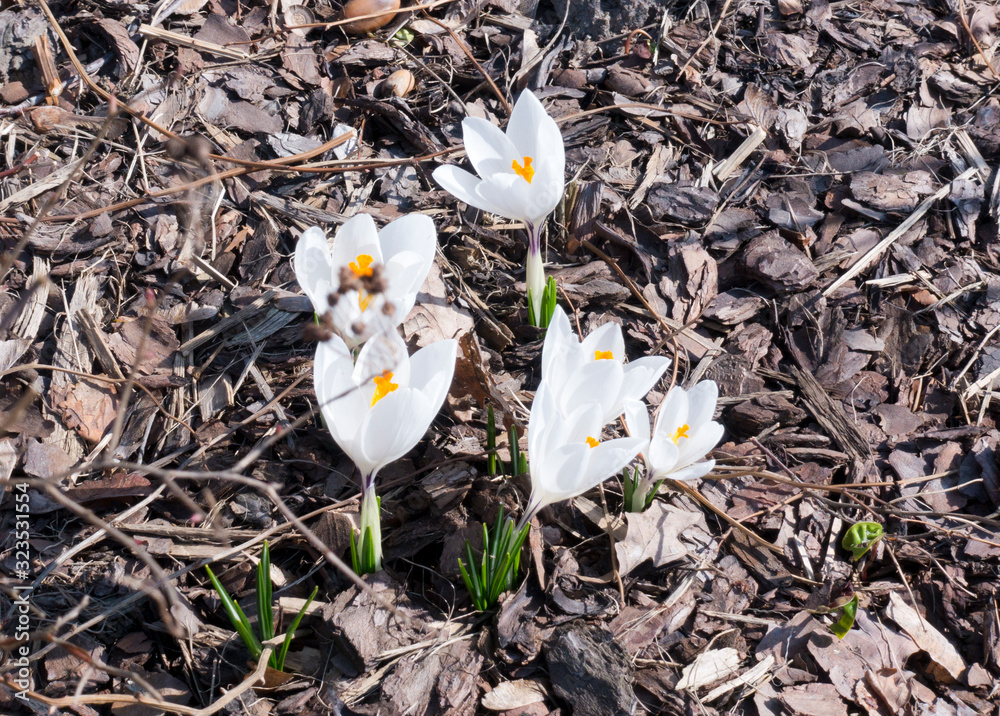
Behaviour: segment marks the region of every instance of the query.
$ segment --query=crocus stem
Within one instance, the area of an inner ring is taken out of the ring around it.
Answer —
[[[644,476],[635,481],[631,497],[631,504],[626,506],[628,511],[636,513],[644,512],[649,491],[650,485]]]
[[[545,284],[544,268],[541,253],[541,228],[529,224],[528,229],[529,244],[526,265],[526,286],[531,309],[531,314],[534,318],[535,325],[540,327],[543,323],[542,306]]]
[[[515,527],[515,534],[519,534],[530,522],[530,521],[540,509],[542,505],[532,500],[526,509]]]
[[[364,546],[366,533],[370,529],[372,537],[372,547],[374,551],[374,570],[379,571],[382,567],[381,560],[382,556],[379,505],[374,486],[374,480],[365,480],[366,485],[361,506],[360,519],[360,527],[361,533],[359,544]]]

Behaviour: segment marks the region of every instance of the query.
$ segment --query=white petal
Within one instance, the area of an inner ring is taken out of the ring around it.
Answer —
[[[700,382],[687,392],[689,405],[688,423],[693,427],[698,427],[713,420],[715,410],[718,398],[718,387],[714,381],[707,380]]]
[[[534,216],[533,206],[530,196],[531,187],[518,176],[511,174],[494,174],[485,178],[475,188],[481,204],[492,206],[488,211],[513,220],[521,221],[534,225],[540,224],[538,217]]]
[[[437,235],[433,221],[429,216],[418,213],[411,213],[386,225],[378,234],[384,263],[388,265],[396,255],[404,251],[416,254],[421,259],[420,268],[416,273],[422,273],[417,283],[418,288],[427,275],[434,258],[437,242]]]
[[[516,160],[520,162],[522,157],[503,131],[485,119],[470,117],[462,121],[464,145],[468,156],[479,175],[484,178],[499,172],[512,173],[512,162]]]
[[[557,147],[540,144],[545,139],[554,140],[557,135],[559,149],[563,144],[562,137],[554,121],[546,112],[540,101],[530,90],[524,90],[519,96],[512,111],[506,131],[507,136],[518,152],[531,157],[536,163],[544,156],[554,156]],[[555,137],[550,131],[555,126]],[[545,125],[544,133],[539,130]]]
[[[578,345],[578,341],[572,329],[568,318],[562,306],[557,305],[547,328],[542,350],[542,380],[556,372],[555,360],[562,357],[568,347],[574,348]]]
[[[357,261],[358,256],[363,255],[371,256],[374,264],[382,264],[383,260],[378,238],[378,232],[374,221],[370,215],[364,214],[358,214],[346,221],[338,230],[334,239],[332,255],[334,271],[339,272],[340,268]]]
[[[410,362],[404,342],[397,332],[389,331],[375,337],[364,345],[358,355],[352,378],[357,385],[364,386],[370,400],[374,390],[372,381],[377,376],[381,376],[387,371],[393,373],[395,382],[403,386],[410,385],[411,370]]]
[[[294,267],[297,281],[305,294],[310,300],[315,311],[320,314],[325,313],[327,309],[327,297],[339,281],[338,277],[334,276],[331,253],[324,231],[318,227],[311,227],[302,233],[296,245]]]
[[[680,388],[675,386],[664,401],[657,416],[657,424],[654,428],[654,435],[660,436],[671,439],[686,426],[688,427],[687,434],[694,435],[689,422],[689,404],[687,392]],[[680,442],[686,441],[678,436]],[[681,445],[682,453],[685,446]]]
[[[488,202],[479,195],[476,190],[481,180],[471,173],[452,165],[444,165],[435,169],[432,176],[439,185],[460,200],[478,209],[492,213],[500,213],[494,205]]]
[[[354,365],[350,352],[343,340],[334,335],[329,341],[325,341],[318,344],[314,361],[314,381],[316,385],[317,397],[321,406],[338,398],[349,389],[357,385],[353,379]]]
[[[563,168],[556,168],[553,162],[543,160],[538,163],[537,167],[533,166],[536,170],[532,180],[528,194],[529,200],[529,211],[534,220],[535,225],[540,225],[545,218],[555,209],[563,195],[565,187]]]
[[[565,172],[565,154],[563,137],[557,122],[546,113],[545,119],[539,121],[538,128],[539,163],[552,166],[554,174],[558,175],[561,185]]]
[[[677,428],[686,423],[688,410],[686,391],[679,386],[675,386],[669,390],[657,411],[653,432],[654,436],[662,436],[669,438],[673,435]]]
[[[678,466],[687,466],[699,460],[715,447],[721,439],[725,431],[721,424],[713,422],[691,429],[689,438],[683,438],[678,441],[679,454]]]
[[[360,440],[365,457],[377,470],[402,457],[416,445],[426,432],[435,413],[428,409],[425,398],[419,391],[402,387],[388,394],[372,406]]]
[[[589,452],[594,449],[586,443],[570,443],[547,450],[543,459],[536,470],[533,459],[529,455],[533,488],[532,503],[540,499],[542,505],[578,496],[595,485],[586,483],[584,471],[589,459]]]
[[[627,398],[642,399],[657,383],[670,366],[670,359],[662,356],[646,356],[630,362],[625,366],[622,393],[623,400]]]
[[[697,463],[681,469],[664,476],[670,479],[681,481],[687,481],[701,478],[708,474],[715,467],[715,460],[709,460],[709,461]]]
[[[609,351],[613,354],[611,359],[624,364],[625,352],[624,341],[620,325],[611,320],[591,332],[582,342],[582,347],[589,360],[597,360],[596,353]]]
[[[354,366],[345,342],[336,337],[318,345],[314,365],[314,383],[317,397],[326,425],[337,444],[356,462],[360,451],[356,444],[357,431],[367,413],[367,403],[352,377]]]
[[[584,443],[589,438],[599,439],[604,426],[602,420],[599,403],[591,402],[578,405],[571,413],[562,413],[562,418],[559,422],[563,428],[555,438],[556,442],[564,443],[577,442]]]
[[[624,411],[626,426],[631,437],[639,438],[647,444],[651,438],[650,421],[647,405],[640,400],[629,399],[624,402]]]
[[[528,431],[529,451],[532,461],[536,456],[541,458],[547,441],[548,434],[552,426],[561,419],[549,385],[544,377],[535,393],[530,410]]]
[[[600,426],[606,425],[621,414],[619,397],[621,393],[623,372],[621,364],[612,360],[602,360],[588,362],[580,369],[572,372],[559,390],[559,404],[565,415],[582,402],[595,403],[597,412],[595,418]],[[618,413],[613,412],[617,404],[619,406]]]
[[[456,361],[458,344],[456,340],[449,339],[434,342],[416,352],[410,359],[410,386],[423,393],[428,404],[435,414],[439,411],[451,385]]]
[[[679,449],[667,436],[656,436],[651,441],[648,449],[644,457],[652,479],[658,480],[678,467]]]
[[[427,271],[423,262],[423,258],[414,252],[404,251],[395,255],[387,261],[385,268],[385,277],[386,289],[384,294],[386,301],[393,305],[393,327],[398,326],[405,318],[415,303],[417,294],[426,277]]]
[[[602,482],[612,475],[621,471],[639,452],[643,445],[643,441],[637,438],[620,438],[603,442],[591,449],[590,455],[585,472],[579,483],[584,488],[576,494],[580,494]]]

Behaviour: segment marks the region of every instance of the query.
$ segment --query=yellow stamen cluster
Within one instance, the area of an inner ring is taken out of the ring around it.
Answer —
[[[599,442],[598,440],[592,437],[588,436],[586,439],[586,441],[590,448],[594,448],[598,446]]]
[[[399,387],[398,384],[392,382],[393,374],[391,371],[386,371],[380,376],[376,376],[372,379],[376,386],[376,389],[372,399],[370,407],[372,407],[380,400],[390,393],[394,391]]]
[[[595,360],[613,360],[613,352],[609,350],[607,351],[601,351],[597,350],[599,351],[595,351]]]
[[[348,266],[357,277],[370,277],[374,274],[371,266],[374,258],[370,255],[362,254],[357,256],[355,262],[350,262]],[[373,297],[365,292],[359,290],[358,301],[360,310],[364,313],[371,302]]]
[[[356,276],[361,277],[369,277],[373,275],[373,271],[370,265],[373,263],[373,259],[372,255],[362,254],[356,257],[356,261],[349,263],[349,267]]]
[[[523,167],[514,159],[512,163],[512,168],[514,172],[531,184],[535,172],[531,165],[533,161],[532,157],[525,156],[523,159]]]
[[[678,444],[681,438],[689,439],[688,430],[690,429],[690,425],[684,424],[676,430],[674,434],[671,438],[674,443]]]

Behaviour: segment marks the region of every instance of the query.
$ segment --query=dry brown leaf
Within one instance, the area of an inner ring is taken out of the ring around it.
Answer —
[[[3,371],[15,365],[21,357],[31,345],[31,341],[27,339],[16,339],[0,341],[0,371]]]
[[[882,174],[871,172],[861,172],[854,175],[851,180],[851,191],[856,199],[876,209],[885,211],[912,212],[924,197],[935,192],[937,188],[933,175],[923,169],[902,174]]]
[[[74,500],[80,504],[92,505],[97,502],[118,503],[123,500],[146,497],[155,489],[147,478],[135,473],[119,473],[109,478],[84,482],[68,491]]]
[[[494,711],[503,711],[520,708],[543,701],[548,695],[548,691],[541,681],[530,679],[520,679],[515,681],[501,682],[492,691],[484,696],[481,703],[482,707]]]
[[[694,525],[702,519],[701,513],[690,512],[676,508],[657,500],[643,513],[627,513],[628,528],[625,539],[615,545],[619,572],[623,577],[648,559],[652,561],[655,568],[682,558],[689,551],[678,539],[679,534],[684,530]]]
[[[659,283],[659,291],[670,303],[670,315],[673,319],[682,323],[688,323],[700,317],[704,310],[714,299],[718,292],[718,270],[716,260],[699,244],[692,243],[671,248],[668,270]]]
[[[965,663],[955,646],[939,631],[922,618],[917,611],[907,604],[898,593],[892,591],[886,612],[889,617],[900,626],[921,650],[928,654],[932,662],[931,671],[936,678],[949,683],[957,681],[966,667]]]
[[[104,17],[93,22],[110,41],[121,60],[124,70],[121,74],[126,74],[134,70],[139,60],[140,52],[139,48],[131,38],[127,29],[120,21]]]
[[[64,392],[60,389],[52,389],[53,405],[59,412],[67,428],[74,430],[84,439],[93,444],[98,443],[115,417],[116,411],[116,401],[112,387],[105,384],[94,384],[85,379],[73,384]]]
[[[457,339],[474,328],[474,322],[470,313],[449,301],[442,273],[436,262],[432,266],[417,298],[416,304],[402,324],[404,338],[409,342],[415,338],[417,347],[423,347],[437,341],[452,338]]]
[[[847,705],[840,697],[835,687],[830,684],[804,684],[783,690],[778,697],[795,716],[847,716]]]
[[[766,285],[775,290],[801,291],[809,287],[819,277],[819,272],[808,256],[780,236],[777,231],[772,231],[753,239],[746,247],[739,267],[743,274]]]
[[[26,474],[46,479],[66,472],[75,462],[61,447],[52,442],[41,443],[31,438],[28,443],[24,459],[23,469]],[[42,512],[33,505],[32,513]],[[60,505],[56,504],[53,509],[58,509]],[[42,495],[41,499],[48,499]]]

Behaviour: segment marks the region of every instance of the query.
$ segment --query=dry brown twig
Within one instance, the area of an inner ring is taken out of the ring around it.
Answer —
[[[957,13],[960,21],[973,44],[984,62],[996,78],[1000,80],[1000,75],[978,41],[973,32],[966,17],[966,9],[965,0],[959,0],[959,12]]]
[[[198,709],[153,698],[140,694],[129,695],[123,694],[86,694],[57,698],[49,697],[31,690],[21,692],[27,697],[54,707],[74,707],[81,704],[120,705],[144,705],[151,708],[187,716],[211,716],[261,682],[267,669],[268,661],[273,650],[284,638],[283,634],[261,644],[263,648],[256,667],[240,684],[230,690],[209,706],[203,709]],[[18,686],[10,681],[9,677],[4,678],[10,688],[19,690]]]
[[[482,76],[504,108],[505,113],[510,116],[512,109],[509,103],[494,81],[475,58],[468,46],[452,29],[444,23],[428,15],[425,10],[424,17],[431,22],[446,30],[452,38],[459,46]]]

